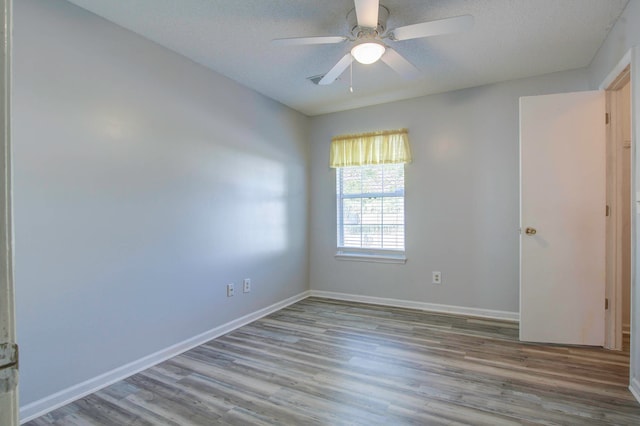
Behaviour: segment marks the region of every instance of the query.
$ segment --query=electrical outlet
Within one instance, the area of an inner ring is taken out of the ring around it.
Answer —
[[[440,284],[442,283],[442,279],[441,272],[439,271],[433,271],[432,274],[432,283],[435,284]]]
[[[251,290],[251,280],[248,278],[247,278],[243,280],[243,292],[246,293],[250,292]]]
[[[226,288],[227,292],[227,297],[231,297],[234,296],[234,284],[232,283],[228,284],[227,284]]]

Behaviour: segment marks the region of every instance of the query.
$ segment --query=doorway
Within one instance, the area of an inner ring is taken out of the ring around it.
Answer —
[[[607,176],[606,191],[607,195],[606,248],[606,284],[605,347],[609,349],[629,351],[631,296],[632,241],[631,237],[632,209],[631,168],[632,160],[630,66],[627,65],[623,70],[606,89],[607,113]]]

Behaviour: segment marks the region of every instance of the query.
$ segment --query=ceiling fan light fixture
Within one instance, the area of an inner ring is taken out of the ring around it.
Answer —
[[[357,44],[352,48],[351,53],[355,60],[362,64],[372,64],[378,61],[382,56],[385,52],[385,48],[384,44],[376,40],[367,40]]]

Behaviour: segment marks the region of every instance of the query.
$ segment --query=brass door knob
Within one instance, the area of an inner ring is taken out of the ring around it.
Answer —
[[[537,231],[535,228],[527,227],[525,230],[526,235],[534,235],[538,232]]]

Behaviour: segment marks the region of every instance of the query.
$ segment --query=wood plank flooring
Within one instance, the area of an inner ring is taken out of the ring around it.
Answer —
[[[274,425],[504,425],[527,424],[564,425],[640,425],[640,407],[628,390],[628,352],[617,352],[591,348],[519,343],[516,323],[312,298],[311,297],[32,421],[27,425]]]

